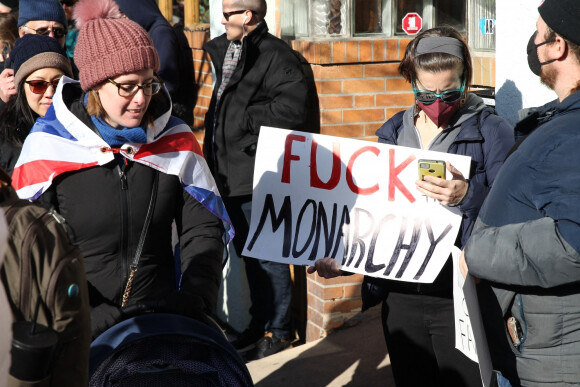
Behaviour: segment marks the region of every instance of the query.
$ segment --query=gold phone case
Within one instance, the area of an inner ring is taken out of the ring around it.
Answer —
[[[445,161],[439,160],[433,160],[420,159],[418,162],[418,171],[420,180],[424,180],[424,175],[429,175],[441,178],[446,180],[446,165]]]

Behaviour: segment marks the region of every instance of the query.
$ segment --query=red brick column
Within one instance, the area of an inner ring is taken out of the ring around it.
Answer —
[[[194,111],[194,122],[193,126],[194,132],[199,141],[203,142],[204,134],[204,118],[210,103],[212,92],[212,74],[211,61],[208,54],[203,49],[203,44],[210,40],[210,35],[209,26],[202,27],[198,30],[186,30],[185,33],[192,50],[194,65],[194,77],[197,88],[197,96]]]
[[[361,308],[361,303],[360,294],[363,275],[344,276],[327,280],[315,274],[307,274],[307,314],[306,341],[312,341],[326,336],[335,329],[340,327],[350,318],[359,312]]]

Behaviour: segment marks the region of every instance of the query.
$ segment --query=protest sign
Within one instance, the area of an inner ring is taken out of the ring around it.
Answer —
[[[476,290],[476,286],[473,277],[469,275],[464,279],[459,268],[459,262],[460,250],[455,246],[452,251],[454,272],[453,277],[453,288],[456,343],[456,348],[473,361],[478,362],[483,386],[488,387],[492,385],[493,370],[483,323]]]
[[[463,287],[466,280],[463,277],[459,269],[459,259],[460,251],[458,248],[454,247],[452,251],[453,263],[453,290],[454,306],[455,328],[455,335],[456,339],[455,344],[456,348],[473,361],[478,362],[478,359],[474,335],[466,303]]]
[[[331,257],[337,260],[343,270],[379,277],[405,281],[429,283],[434,280],[449,256],[460,226],[461,216],[458,209],[441,205],[438,201],[424,196],[416,189],[415,182],[418,178],[418,159],[449,161],[467,177],[469,173],[470,157],[417,149],[266,127],[261,127],[256,157],[250,231],[243,254],[250,257],[297,265],[312,265],[316,259]]]

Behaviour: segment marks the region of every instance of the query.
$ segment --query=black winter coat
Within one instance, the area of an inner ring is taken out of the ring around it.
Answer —
[[[79,246],[84,256],[90,295],[94,336],[113,322],[119,315],[122,296],[147,213],[155,174],[159,177],[156,201],[153,214],[130,295],[128,305],[135,304],[142,301],[165,304],[176,307],[182,312],[199,308],[212,312],[215,310],[221,277],[221,259],[223,255],[224,243],[222,237],[224,230],[220,220],[184,190],[177,176],[164,174],[144,165],[130,162],[126,166],[121,159],[102,166],[92,167],[59,175],[48,190],[38,200],[47,207],[54,206],[66,220],[73,243]],[[181,291],[177,294],[176,273],[172,247],[172,224],[175,219],[179,240],[182,276]],[[77,100],[66,105],[86,125],[97,133],[83,105]],[[68,89],[62,94],[66,101]]]
[[[291,48],[283,41],[268,33],[266,22],[262,21],[253,32],[244,38],[239,62],[218,104],[217,93],[221,83],[224,58],[230,42],[224,34],[208,42],[204,47],[209,54],[215,69],[216,81],[208,112],[205,119],[205,131],[204,154],[222,195],[226,197],[251,195],[256,148],[261,126],[266,126],[311,132],[319,130],[319,122],[309,122],[309,91],[301,63]]]
[[[25,119],[24,114],[17,109],[13,101],[6,105],[6,109],[0,112],[0,167],[11,176],[13,170],[22,150],[22,144],[29,133],[38,115],[33,113],[31,119]]]

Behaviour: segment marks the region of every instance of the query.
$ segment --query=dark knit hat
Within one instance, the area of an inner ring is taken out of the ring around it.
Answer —
[[[65,75],[72,77],[72,68],[64,50],[56,40],[48,36],[44,36],[35,34],[26,34],[16,40],[14,47],[10,53],[10,57],[13,64],[15,88],[18,88],[20,83],[35,71],[44,68],[57,68],[63,71]]]
[[[580,0],[546,0],[539,6],[538,10],[540,15],[544,21],[552,30],[568,40],[580,46]]]
[[[19,5],[18,21],[17,26],[19,27],[25,24],[29,21],[40,20],[52,21],[61,23],[67,29],[67,19],[63,8],[59,1],[60,0],[20,0]]]
[[[73,14],[79,33],[75,48],[74,59],[79,71],[79,80],[84,91],[89,90],[110,78],[147,69],[159,70],[160,64],[157,52],[150,37],[146,31],[136,23],[123,16],[116,3],[111,0],[80,0],[75,6]]]
[[[0,3],[6,6],[7,7],[11,8],[12,11],[18,9],[18,0],[1,0]]]

